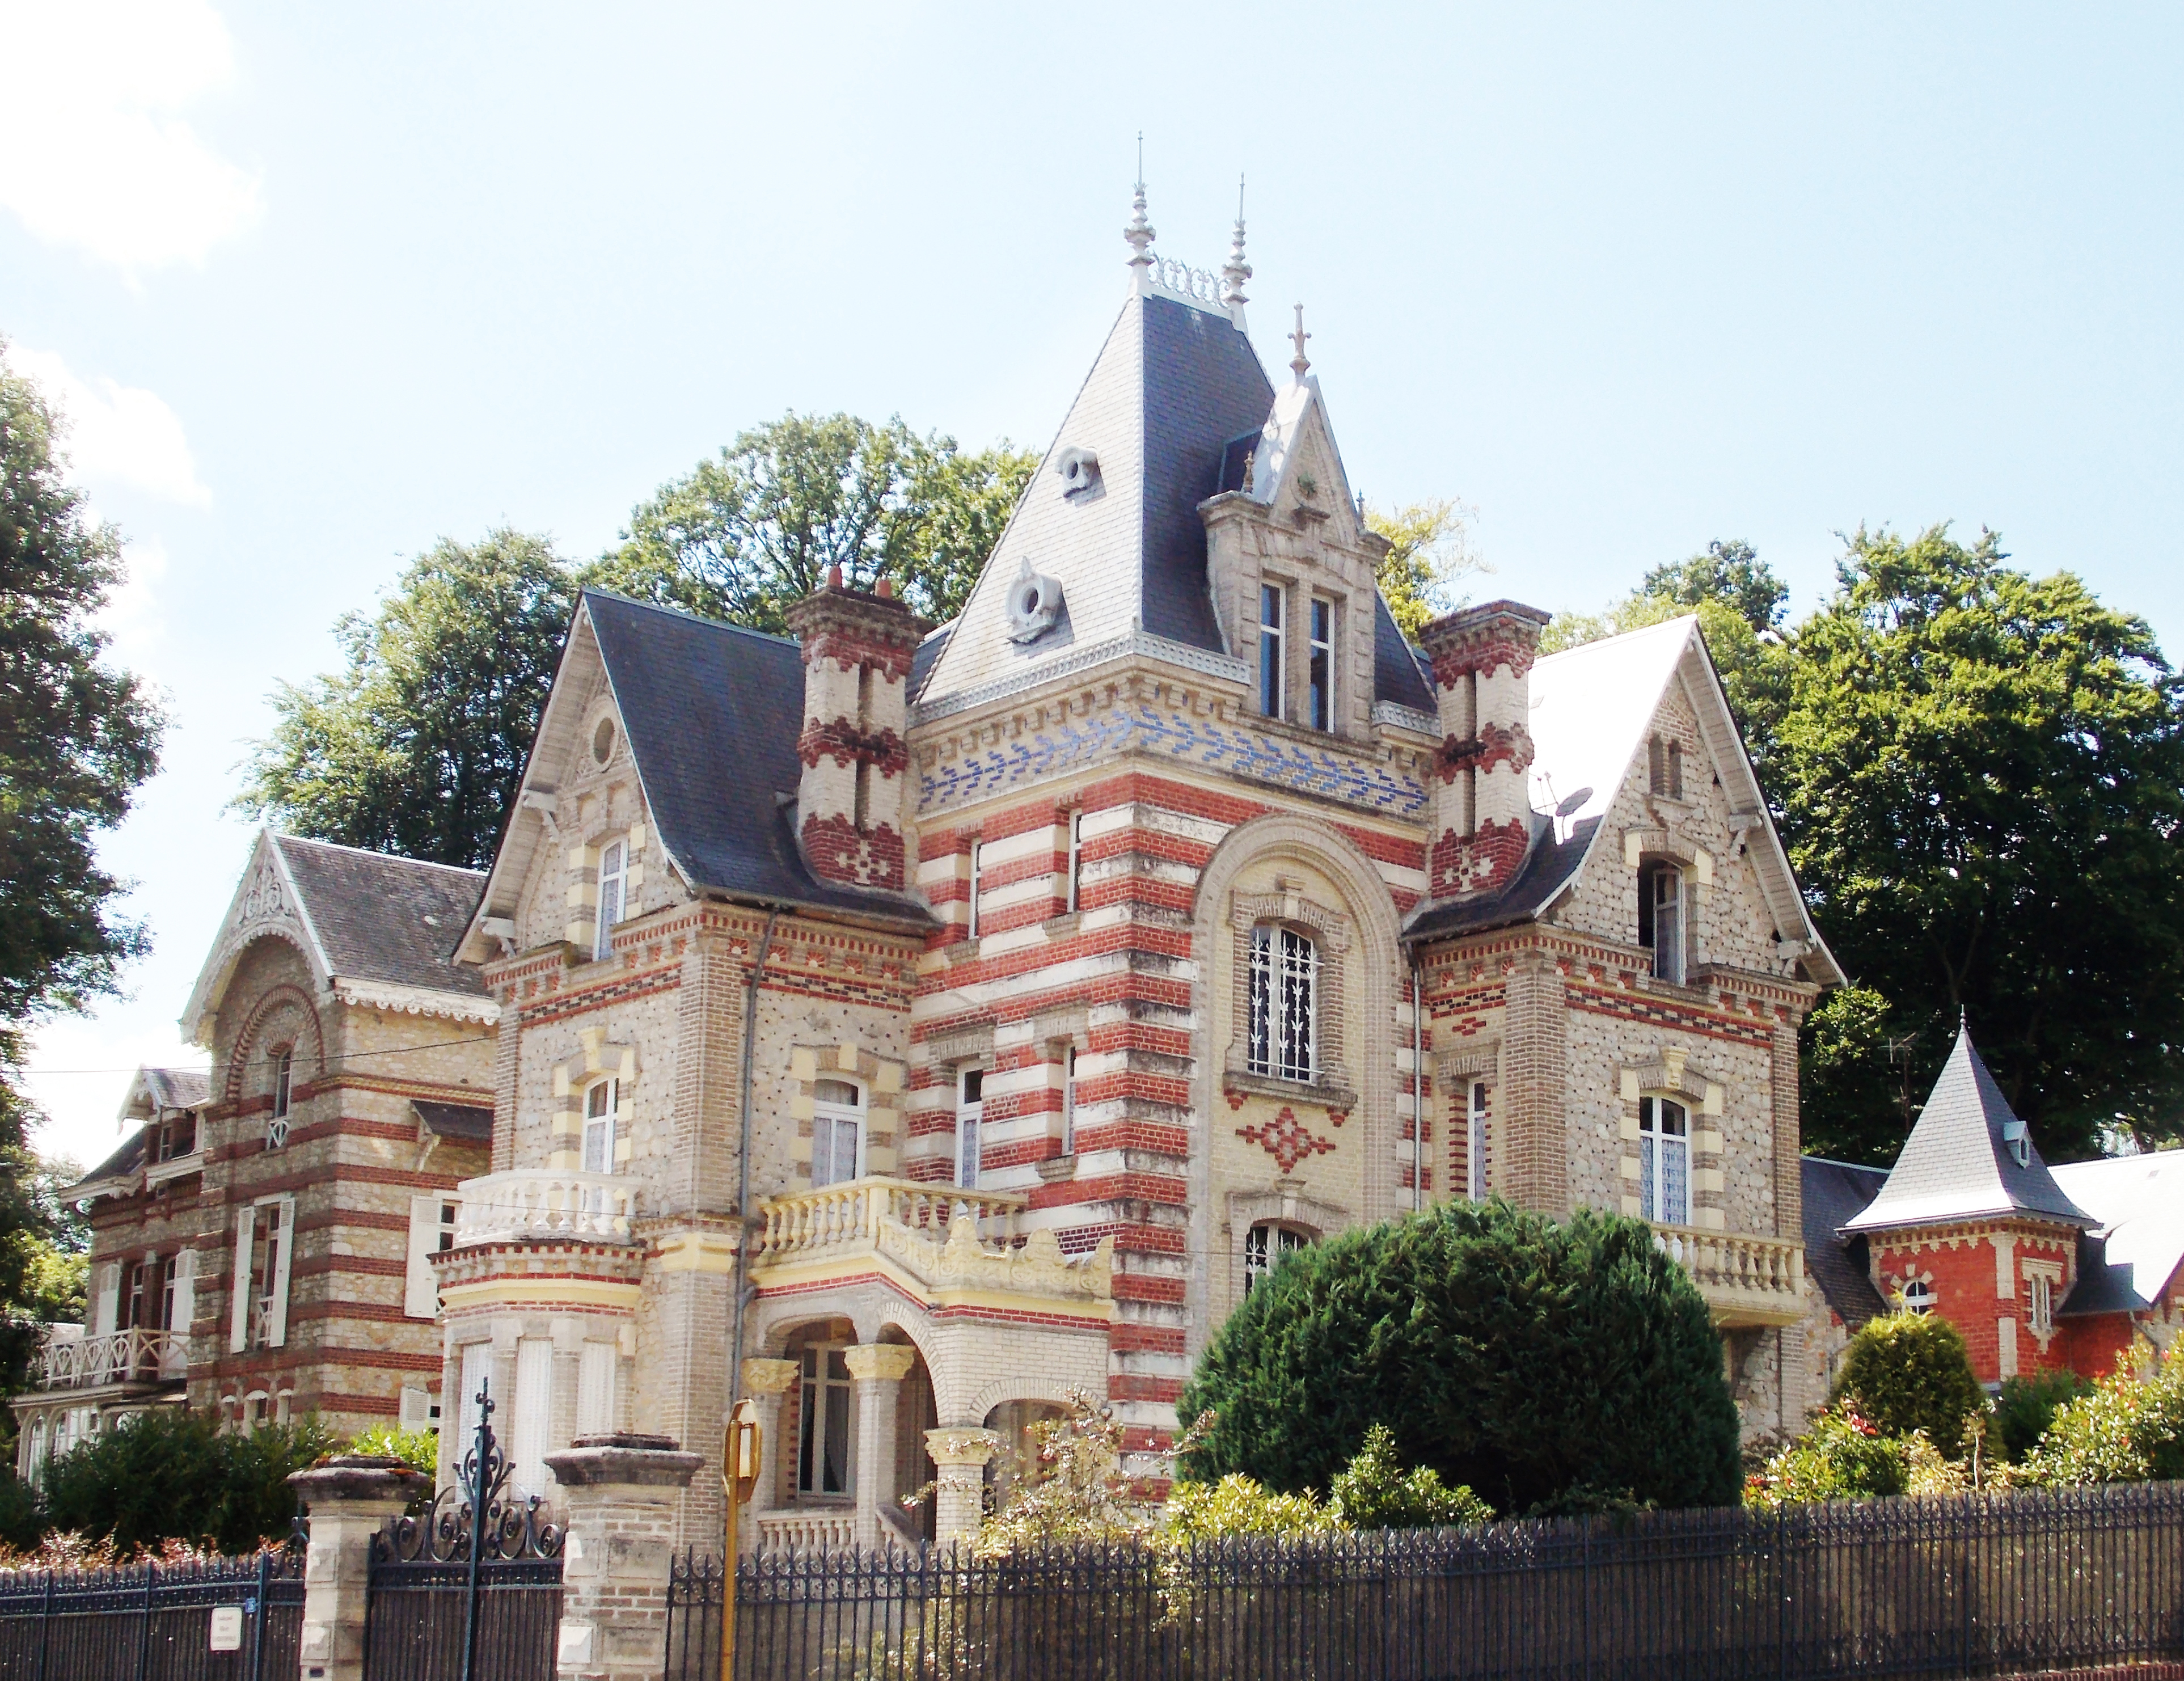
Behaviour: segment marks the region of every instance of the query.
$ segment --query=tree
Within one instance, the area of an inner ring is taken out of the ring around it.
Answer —
[[[786,609],[818,588],[835,566],[851,587],[869,589],[883,576],[899,587],[915,610],[937,621],[955,617],[1036,466],[1036,458],[1002,444],[967,455],[950,437],[914,435],[898,417],[880,426],[845,414],[807,417],[794,414],[749,430],[636,508],[621,546],[601,559],[593,577],[610,587],[777,634],[786,632]]]
[[[262,1425],[247,1432],[224,1430],[215,1415],[180,1407],[162,1407],[130,1416],[54,1461],[47,1471],[45,1517],[51,1526],[96,1539],[109,1539],[125,1555],[174,1539],[199,1544],[226,1554],[246,1552],[265,1541],[285,1539],[296,1510],[295,1495],[285,1479],[334,1447],[337,1440],[315,1416],[288,1425]]]
[[[348,613],[335,626],[346,666],[301,687],[283,683],[274,699],[276,722],[270,737],[253,743],[238,807],[307,836],[451,865],[481,868],[490,862],[556,670],[575,598],[576,577],[544,538],[501,528],[473,545],[443,539],[411,564],[372,618]]]
[[[1427,623],[1459,605],[1462,598],[1451,593],[1457,581],[1468,575],[1492,570],[1471,543],[1471,526],[1477,511],[1451,498],[1431,498],[1388,511],[1367,506],[1364,523],[1391,545],[1376,567],[1379,587],[1404,636],[1415,643]]]
[[[1184,1417],[1211,1409],[1215,1419],[1185,1461],[1188,1475],[1206,1481],[1239,1472],[1279,1493],[1328,1489],[1378,1423],[1392,1430],[1400,1461],[1430,1469],[1446,1487],[1468,1486],[1505,1515],[1633,1502],[1681,1506],[1734,1503],[1741,1481],[1738,1417],[1724,1376],[1720,1341],[1696,1289],[1640,1222],[1583,1211],[1561,1222],[1496,1201],[1450,1204],[1397,1222],[1355,1229],[1295,1253],[1256,1287],[1212,1339],[1180,1402]]]
[[[1984,1405],[1984,1396],[1971,1368],[1963,1337],[1954,1326],[1937,1315],[1897,1311],[1872,1318],[1852,1335],[1841,1357],[1833,1399],[1852,1402],[1859,1416],[1887,1437],[1903,1437],[1920,1430],[1945,1457],[1954,1460],[1963,1452],[1965,1421]]]

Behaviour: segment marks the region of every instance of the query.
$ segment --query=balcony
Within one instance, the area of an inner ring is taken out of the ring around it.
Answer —
[[[621,1244],[632,1243],[632,1224],[636,1214],[636,1181],[625,1177],[569,1171],[514,1170],[461,1183],[453,1245],[458,1250],[477,1245],[554,1240]]]
[[[1804,1317],[1802,1245],[1791,1240],[1678,1226],[1655,1225],[1657,1245],[1690,1272],[1718,1325],[1727,1327],[1786,1326]]]
[[[125,1383],[152,1384],[181,1381],[187,1375],[188,1350],[187,1333],[139,1328],[98,1335],[82,1333],[78,1328],[62,1326],[50,1331],[42,1354],[43,1387],[49,1389],[78,1389]]]
[[[809,1285],[873,1274],[892,1277],[929,1305],[941,1305],[974,1294],[1038,1297],[1047,1311],[1075,1310],[1101,1319],[1112,1315],[1112,1239],[1084,1255],[1067,1256],[1050,1229],[1021,1230],[1024,1197],[874,1177],[767,1200],[760,1205],[764,1227],[753,1256],[753,1277],[761,1288]]]

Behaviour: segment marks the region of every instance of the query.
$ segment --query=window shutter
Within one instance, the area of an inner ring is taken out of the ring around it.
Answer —
[[[229,1347],[231,1352],[239,1352],[248,1348],[250,1322],[250,1307],[253,1286],[255,1208],[246,1206],[237,1210],[235,1247],[231,1272],[231,1306]]]
[[[110,1334],[117,1328],[120,1280],[120,1265],[117,1261],[103,1264],[99,1271],[93,1327],[93,1335],[103,1336]]]
[[[181,1249],[174,1259],[174,1281],[170,1331],[178,1340],[181,1350],[177,1365],[185,1365],[188,1358],[187,1344],[194,1313],[194,1286],[198,1258],[197,1250],[192,1247]]]
[[[617,1350],[614,1344],[588,1340],[582,1346],[576,1434],[604,1433],[613,1429],[614,1394]]]
[[[543,1456],[549,1449],[553,1349],[549,1339],[525,1338],[518,1342],[509,1456],[515,1483],[526,1494],[548,1495],[553,1492]]]
[[[428,1390],[420,1387],[404,1386],[400,1394],[399,1426],[404,1431],[415,1431],[433,1428],[430,1415],[430,1398]]]
[[[457,1463],[473,1447],[481,1416],[477,1393],[491,1377],[493,1347],[489,1342],[476,1342],[463,1345],[460,1361],[461,1389],[457,1411],[460,1439],[456,1449]],[[496,1397],[496,1410],[504,1420],[507,1396]]]
[[[441,1195],[412,1196],[410,1205],[404,1312],[407,1316],[428,1320],[436,1316],[437,1309],[437,1279],[430,1260],[438,1245]]]
[[[277,1245],[268,1344],[274,1347],[284,1346],[292,1259],[294,1198],[283,1196],[278,1202]]]

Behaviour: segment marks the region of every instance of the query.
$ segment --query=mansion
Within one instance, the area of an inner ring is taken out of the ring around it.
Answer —
[[[1287,368],[1271,379],[1247,332],[1243,235],[1218,276],[1157,259],[1139,197],[1121,309],[961,615],[934,628],[889,593],[830,581],[793,610],[790,640],[587,590],[490,872],[443,872],[337,910],[275,869],[287,921],[247,882],[191,1016],[215,1059],[209,1088],[145,1093],[138,1141],[94,1177],[103,1267],[185,1254],[194,1295],[164,1313],[189,1397],[248,1415],[309,1404],[344,1418],[463,1417],[488,1383],[520,1483],[550,1494],[546,1454],[604,1429],[666,1435],[710,1459],[682,1498],[677,1545],[717,1545],[723,1419],[747,1395],[765,1421],[765,1467],[742,1532],[761,1545],[832,1545],[957,1531],[1025,1423],[1088,1391],[1124,1422],[1132,1472],[1156,1488],[1193,1360],[1259,1275],[1295,1245],[1455,1196],[1615,1211],[1649,1221],[1712,1306],[1747,1430],[1795,1429],[1820,1397],[1797,1110],[1798,1023],[1840,971],[1808,916],[1696,621],[1686,618],[1541,658],[1542,611],[1507,600],[1457,610],[1407,641],[1374,585],[1388,544],[1365,525],[1299,325]],[[128,1283],[101,1286],[93,1339],[146,1313]],[[268,836],[253,870],[326,855],[370,857]],[[187,1124],[197,1167],[166,1178],[165,1127]],[[283,1360],[306,1338],[326,1359],[292,1380]],[[938,1481],[939,1498],[911,1517],[898,1496]]]

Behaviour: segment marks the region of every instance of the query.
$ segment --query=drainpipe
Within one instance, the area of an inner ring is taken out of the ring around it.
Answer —
[[[741,1227],[736,1260],[731,1350],[731,1388],[728,1406],[730,1416],[742,1396],[744,1324],[749,1289],[748,1250],[752,1225],[749,1216],[755,1026],[758,995],[780,910],[778,906],[770,910],[747,985],[744,1003],[740,1077],[738,1188],[736,1208]]]
[[[1411,983],[1413,1025],[1412,1041],[1413,1212],[1423,1207],[1423,1094],[1421,973],[1415,949],[1411,960]]]

